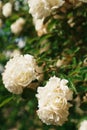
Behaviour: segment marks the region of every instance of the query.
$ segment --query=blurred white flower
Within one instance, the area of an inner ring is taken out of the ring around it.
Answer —
[[[11,52],[10,58],[13,57],[15,57],[21,55],[21,52],[19,50],[15,49],[15,50]]]
[[[32,81],[36,79],[36,72],[35,70],[36,62],[33,56],[26,54],[27,55],[22,56],[24,55],[18,55],[14,57],[8,61],[5,67],[5,70],[2,75],[3,82],[5,86],[8,90],[9,91],[15,94],[19,94],[22,93],[23,89],[24,88],[28,86]]]
[[[29,13],[31,13],[33,17],[33,18],[37,19],[41,19],[48,16],[50,14],[50,10],[46,8],[45,7],[44,2],[41,0],[28,0],[29,8]]]
[[[15,0],[14,7],[16,11],[18,11],[20,7],[19,1],[17,1]]]
[[[34,19],[33,22],[34,20],[35,28],[37,31],[42,29],[43,25],[43,20],[45,19]]]
[[[46,25],[43,24],[44,19],[33,19],[33,20],[35,27],[36,30],[38,34],[38,36],[40,36],[47,33]]]
[[[9,2],[5,4],[2,9],[2,12],[5,17],[7,17],[11,16],[12,12],[12,4]]]
[[[5,51],[3,51],[3,55],[4,54],[6,58],[10,58],[21,54],[22,53],[18,50],[16,49],[12,51],[11,50]]]
[[[11,31],[15,34],[19,34],[23,29],[23,25],[25,24],[25,20],[24,19],[20,17],[20,18],[15,21],[17,22],[14,22],[11,26]]]
[[[87,120],[83,120],[80,124],[80,126],[78,130],[87,130]]]
[[[69,89],[67,85],[68,81],[67,80],[58,78],[54,76],[55,77],[51,77],[47,83],[45,87],[38,87],[37,92],[39,93],[36,96],[38,100],[38,108],[39,108],[37,112],[37,113],[39,117],[44,123],[49,124],[58,125],[62,125],[66,120],[67,122],[67,118],[69,114],[69,112],[68,111],[70,106],[71,106],[68,102],[68,100],[72,100],[72,96],[73,92]]]
[[[33,17],[33,18],[37,19],[41,19],[46,17],[49,16],[52,10],[53,9],[58,8],[64,4],[64,1],[62,0],[28,0],[28,3],[30,8],[29,13],[31,13]]]
[[[10,50],[5,51],[7,50],[3,51],[3,55],[4,54],[6,58],[10,58],[12,53]]]
[[[17,45],[20,49],[25,47],[26,44],[24,40],[23,39],[19,39],[18,44]]]
[[[59,8],[59,7],[63,5],[65,1],[63,0],[42,0],[44,3],[46,8],[53,9]]]

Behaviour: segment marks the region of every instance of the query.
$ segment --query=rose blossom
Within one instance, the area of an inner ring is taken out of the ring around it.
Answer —
[[[80,124],[79,129],[77,130],[87,130],[87,120],[83,120]]]
[[[25,24],[25,20],[24,19],[20,17],[20,18],[15,21],[11,26],[11,30],[13,32],[11,33],[18,34],[23,30],[23,25]]]
[[[2,9],[2,12],[5,17],[9,17],[12,13],[12,4],[9,2],[5,4]]]
[[[3,82],[5,86],[8,90],[9,91],[13,93],[18,94],[22,93],[23,89],[24,88],[28,86],[32,81],[38,78],[37,75],[37,73],[35,69],[36,69],[36,61],[33,56],[32,56],[28,54],[24,55],[25,56],[21,55],[17,55],[8,61],[5,67],[5,70],[2,75]]]
[[[47,124],[60,125],[64,124],[64,122],[68,120],[69,111],[69,107],[71,106],[69,102],[68,104],[68,100],[72,100],[72,92],[68,87],[67,85],[68,81],[68,80],[58,78],[54,76],[55,77],[51,77],[47,83],[45,87],[38,87],[37,92],[38,92],[36,96],[38,100],[38,108],[37,113],[39,117],[43,122]]]

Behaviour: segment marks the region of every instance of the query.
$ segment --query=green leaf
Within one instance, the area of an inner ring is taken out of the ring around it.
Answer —
[[[75,94],[79,94],[78,93],[75,86],[70,78],[68,78],[71,88],[74,90]]]
[[[14,98],[12,97],[10,97],[6,99],[0,103],[0,107],[2,107],[8,103]]]

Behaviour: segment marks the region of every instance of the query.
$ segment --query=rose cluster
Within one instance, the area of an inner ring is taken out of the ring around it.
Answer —
[[[64,0],[53,0],[55,1],[51,0],[28,0],[29,8],[29,13],[32,15],[36,30],[38,31],[42,29],[45,33],[47,31],[44,31],[43,22],[46,17],[50,15],[51,15],[52,11],[57,8],[61,7],[64,3]]]
[[[37,88],[37,92],[36,96],[38,100],[38,109],[37,113],[39,117],[44,123],[49,124],[57,125],[61,125],[67,120],[69,113],[69,107],[72,105],[67,101],[72,100],[72,94],[73,94],[71,90],[70,90],[67,85],[68,81],[69,80],[61,79],[55,76],[50,78],[45,87],[39,87]],[[33,56],[28,54],[24,55],[25,56],[18,54],[20,55],[16,55],[8,61],[5,67],[5,69],[3,73],[2,74],[3,84],[4,82],[5,88],[9,91],[15,94],[20,94],[22,93],[24,88],[28,87],[29,88],[30,83],[35,80],[35,79],[40,80],[41,77],[40,72],[42,72],[42,68],[37,65],[36,61]]]
[[[78,6],[82,4],[82,2],[83,2],[87,3],[87,0],[67,0],[69,1],[61,0],[28,0],[29,8],[29,13],[32,15],[36,31],[41,35],[45,33],[47,33],[46,28],[44,24],[44,22],[45,18],[53,14],[56,9],[58,11],[59,8],[63,7],[67,9],[68,8],[72,6],[70,5],[74,6]],[[73,26],[72,24],[71,26]]]

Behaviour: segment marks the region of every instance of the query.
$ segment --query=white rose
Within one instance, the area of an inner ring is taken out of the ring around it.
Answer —
[[[58,8],[64,4],[66,2],[63,0],[42,0],[44,3],[46,8],[53,9]]]
[[[12,4],[9,2],[5,4],[2,9],[2,12],[5,17],[9,17],[12,13]]]
[[[58,8],[63,5],[65,1],[61,0],[28,0],[29,6],[30,8],[29,13],[31,13],[33,17],[33,18],[40,19],[44,18],[50,15],[50,14],[52,10],[52,9],[57,8]]]
[[[45,87],[38,87],[37,92],[39,93],[36,96],[38,100],[38,108],[39,108],[37,112],[37,113],[39,117],[44,123],[49,124],[58,125],[62,125],[66,120],[67,122],[67,118],[69,114],[68,110],[69,110],[70,105],[67,101],[72,99],[72,92],[68,87],[67,85],[68,81],[64,79],[61,80],[61,79],[54,76],[55,77],[51,77],[47,83]]]
[[[40,36],[47,33],[46,25],[43,24],[44,19],[33,19],[33,20],[35,27],[36,30],[38,34],[38,36]]]
[[[34,20],[35,28],[37,31],[42,29],[43,27],[43,23],[44,19],[34,19],[33,22]]]
[[[78,130],[87,130],[87,120],[85,120],[81,122]]]
[[[5,67],[5,70],[2,75],[3,82],[5,86],[8,90],[9,91],[13,93],[18,94],[22,93],[23,89],[24,88],[28,86],[31,82],[37,78],[36,76],[35,65],[36,67],[36,62],[33,56],[26,54],[27,55],[22,56],[24,55],[18,55],[14,57],[8,61]]]
[[[43,1],[41,0],[28,0],[29,7],[30,9],[29,8],[29,13],[31,13],[34,18],[37,19],[41,19],[48,16],[50,14],[50,10],[46,8],[45,9],[45,5]]]
[[[22,18],[20,18],[15,21],[17,22],[14,22],[11,26],[11,31],[15,34],[19,34],[23,29],[23,25],[25,24],[25,20]]]

